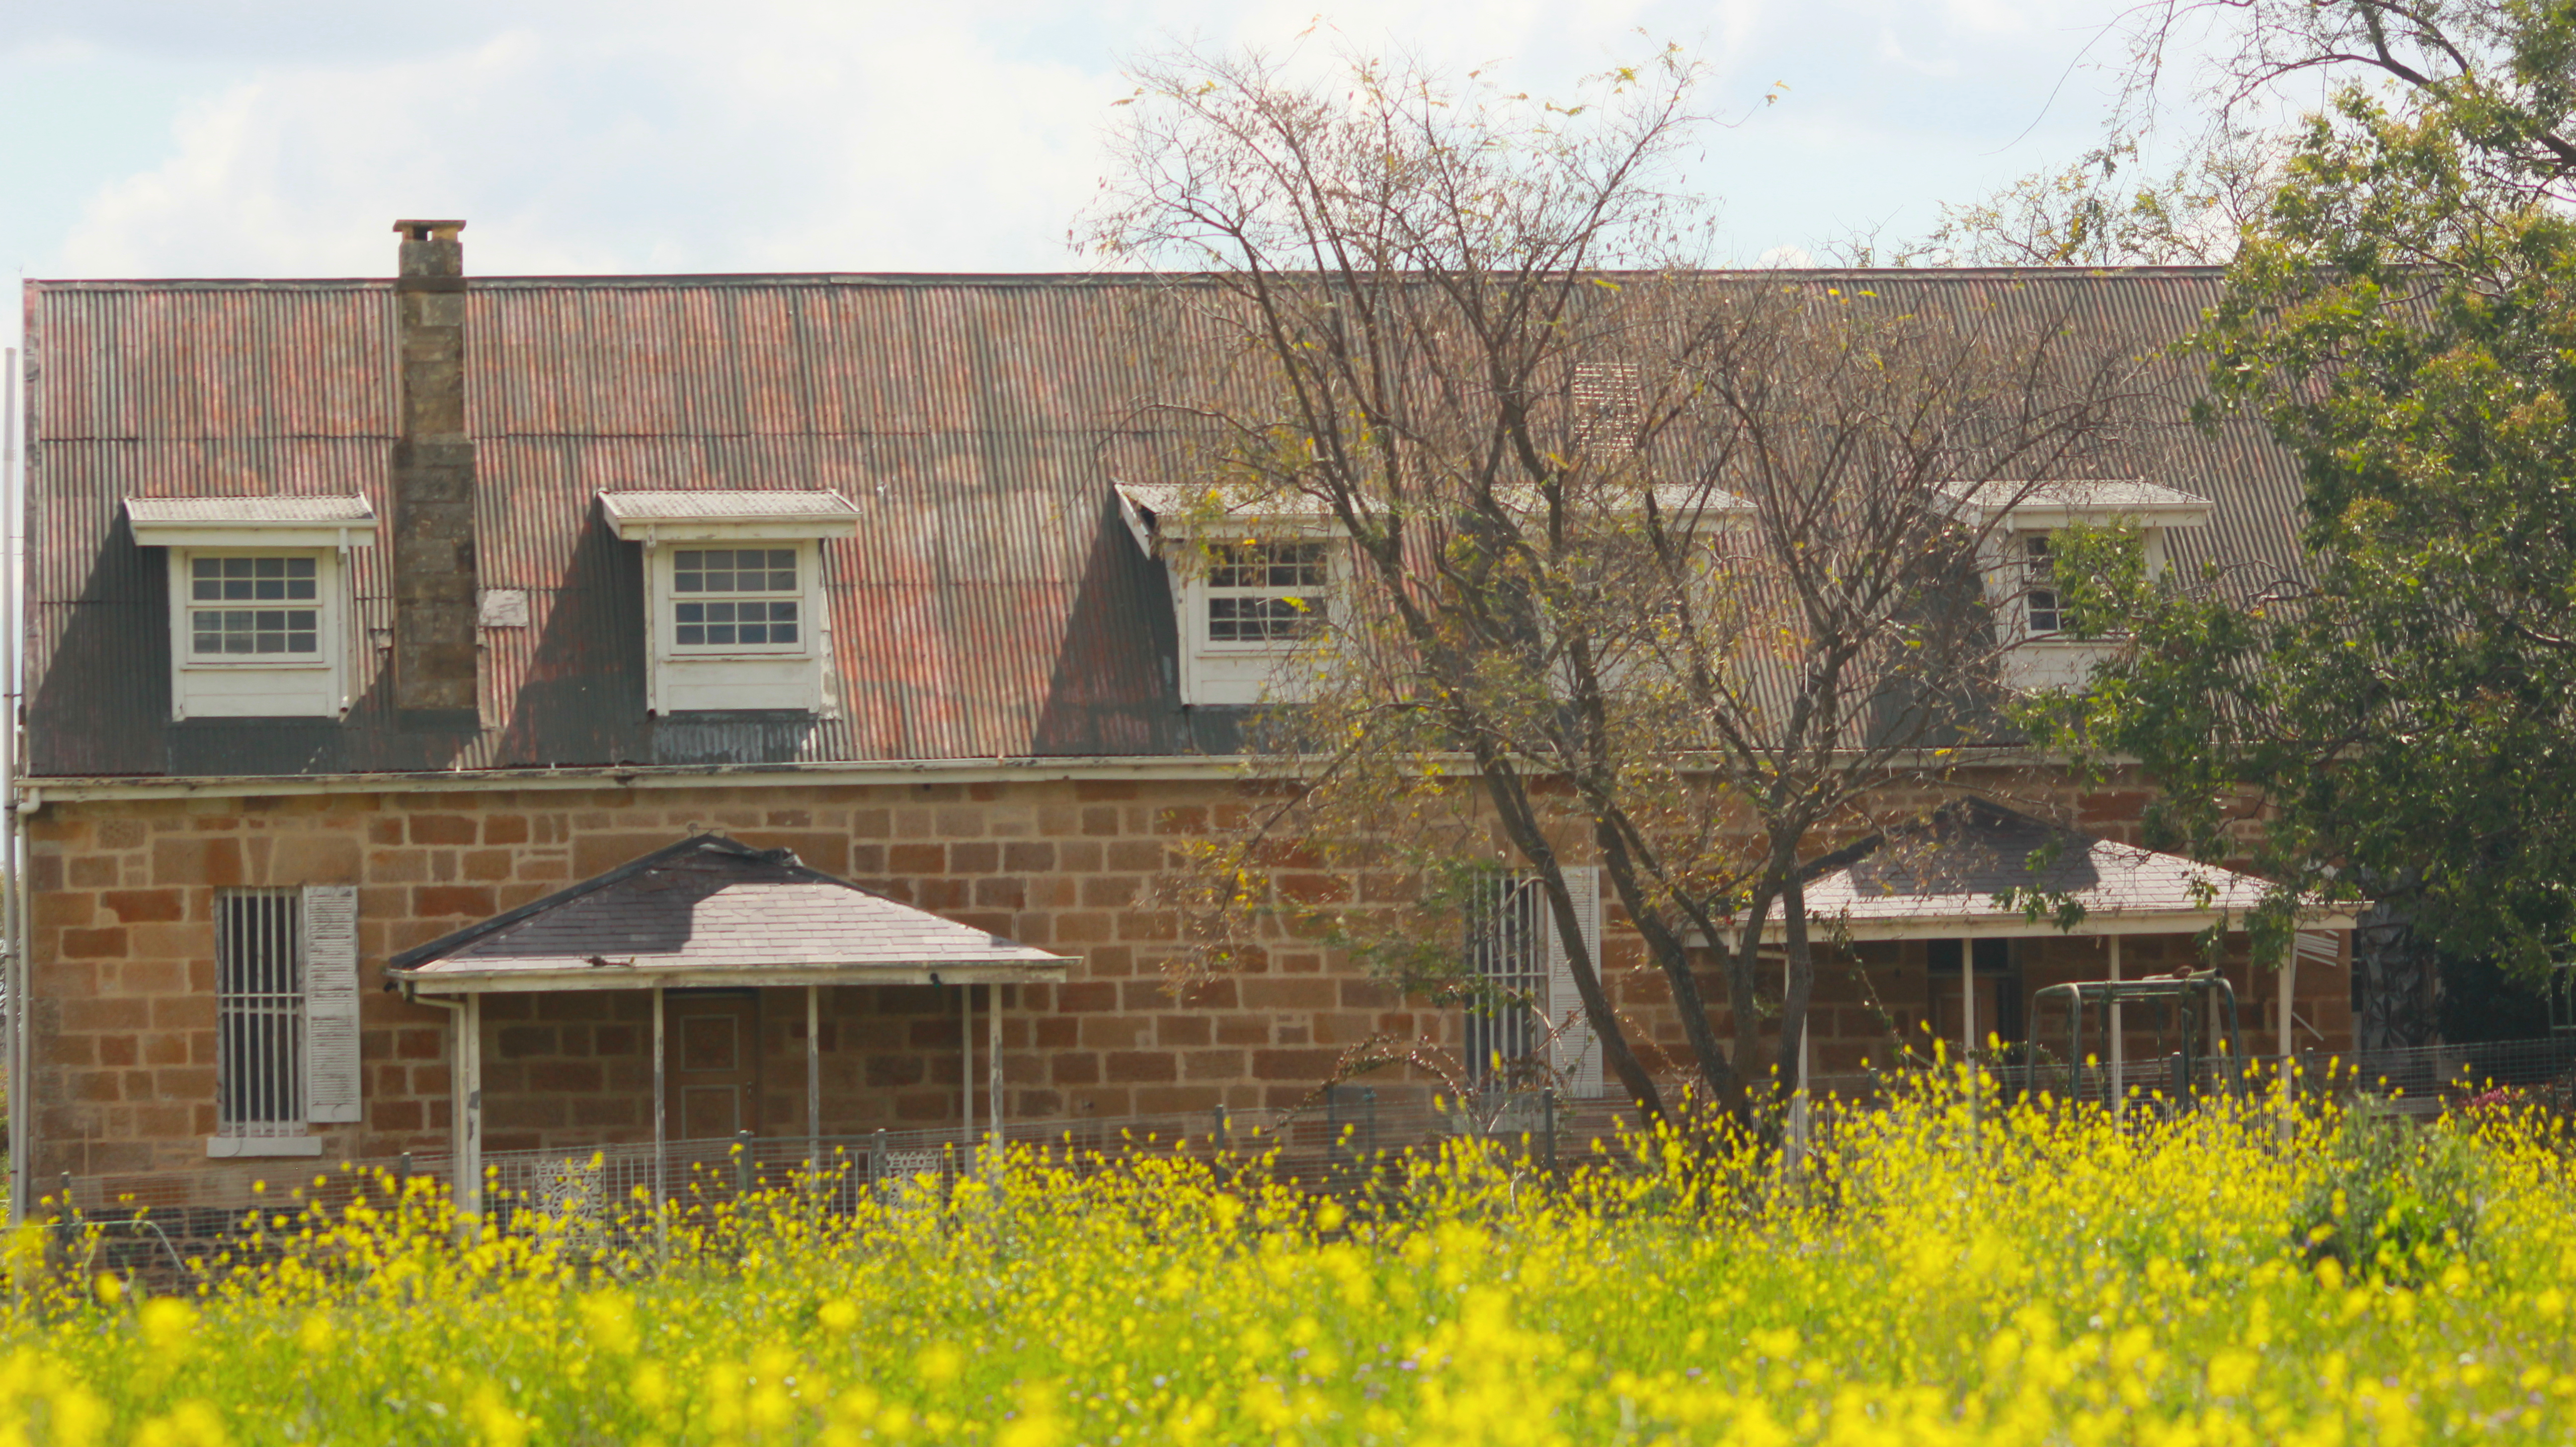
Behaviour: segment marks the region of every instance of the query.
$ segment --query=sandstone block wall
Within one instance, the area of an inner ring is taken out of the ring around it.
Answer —
[[[1243,806],[1230,782],[1041,782],[999,784],[759,785],[47,802],[31,823],[30,925],[37,1169],[83,1176],[206,1166],[204,1139],[216,1132],[214,900],[224,886],[359,885],[365,1120],[318,1127],[327,1161],[446,1149],[451,1083],[445,1013],[378,990],[388,955],[562,888],[696,831],[720,831],[961,921],[1083,960],[1071,981],[1004,992],[1004,1067],[1012,1117],[1078,1120],[1305,1102],[1351,1049],[1373,1039],[1459,1044],[1458,1012],[1407,999],[1311,941],[1281,939],[1247,972],[1175,995],[1162,968],[1176,948],[1174,919],[1140,900],[1176,840]],[[632,1141],[650,1136],[649,999],[640,992],[488,998],[484,1013],[487,1116],[491,1149]],[[958,990],[921,987],[834,988],[823,1001],[823,1128],[828,1134],[951,1125],[962,1113]],[[1819,979],[1816,1069],[1842,1072],[1916,1037],[1936,998],[1917,945],[1863,950],[1860,972],[1826,966]],[[760,1130],[804,1133],[803,992],[760,991]],[[1683,1069],[1678,1023],[1614,910],[1604,946],[1613,998],[1674,1072]],[[2350,1039],[2340,971],[2301,974],[2302,1011],[2338,1046]],[[2026,985],[2087,973],[2088,942],[2049,941],[2031,951]],[[1437,1089],[1435,1077],[1399,1068],[1371,1078],[1383,1093]],[[2136,798],[2085,800],[2092,824],[2135,814]],[[2240,978],[2250,1021],[2268,1020],[2269,985]],[[2167,947],[2131,942],[2135,974]]]

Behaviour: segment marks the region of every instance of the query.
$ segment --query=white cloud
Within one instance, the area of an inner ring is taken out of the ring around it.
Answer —
[[[1064,234],[1095,189],[1119,57],[1180,39],[1282,46],[1316,19],[1316,0],[1254,0],[1222,10],[1183,0],[1108,0],[1079,10],[985,0],[899,6],[864,0],[516,0],[457,0],[445,39],[424,45],[400,25],[356,17],[323,34],[319,17],[371,15],[340,0],[291,0],[270,34],[251,8],[221,38],[153,45],[154,14],[189,15],[189,3],[47,1],[44,46],[157,56],[193,46],[206,75],[157,162],[97,184],[49,229],[53,255],[27,249],[40,275],[382,274],[396,216],[463,215],[474,272],[814,269],[972,270],[1081,267]],[[1991,149],[2024,128],[2074,45],[2067,13],[2100,0],[1948,0],[1929,8],[1878,0],[1404,0],[1327,20],[1307,47],[1405,50],[1455,70],[1494,62],[1510,86],[1546,93],[1672,37],[1713,64],[1712,112],[1742,116],[1775,79],[1791,85],[1782,103],[1711,139],[1703,183],[1765,229],[1744,251],[1825,230],[1819,217],[1920,205],[1922,195],[1971,195],[2025,165],[1941,152],[1971,134]],[[0,82],[36,52],[0,46]]]

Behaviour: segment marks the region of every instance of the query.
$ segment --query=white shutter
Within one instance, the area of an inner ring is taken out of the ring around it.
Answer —
[[[2301,962],[2312,962],[2327,966],[2338,966],[2342,963],[2341,940],[2338,931],[2298,931],[2295,937],[2294,946],[2296,959]]]
[[[305,1117],[316,1124],[361,1121],[357,923],[357,888],[352,885],[309,885],[302,890],[305,1015]]]
[[[1569,955],[1556,928],[1553,910],[1548,916],[1548,1011],[1550,1028],[1557,1030],[1553,1063],[1572,1094],[1587,1097],[1601,1094],[1603,1086],[1601,1053],[1574,983]],[[1600,872],[1598,866],[1566,866],[1562,870],[1587,953],[1598,978],[1600,967]]]

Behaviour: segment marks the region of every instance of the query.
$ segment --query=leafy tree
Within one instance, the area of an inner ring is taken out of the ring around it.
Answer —
[[[1185,55],[1139,68],[1120,169],[1095,221],[1104,251],[1172,274],[1139,337],[1196,339],[1152,405],[1204,430],[1190,477],[1207,567],[1223,565],[1239,517],[1290,516],[1348,548],[1352,597],[1312,613],[1306,653],[1258,741],[1253,773],[1286,787],[1197,852],[1174,888],[1204,971],[1236,967],[1287,929],[1323,930],[1410,988],[1472,999],[1459,947],[1495,868],[1536,875],[1583,1005],[1549,1026],[1590,1030],[1621,1089],[1651,1114],[1667,1109],[1648,1048],[1613,1006],[1581,937],[1566,862],[1597,859],[1679,1017],[1683,1070],[1705,1096],[1748,1111],[1766,1074],[1761,1025],[1776,1013],[1779,1078],[1793,1082],[1815,970],[1801,890],[1846,841],[1879,828],[1892,787],[1938,781],[1964,731],[1992,718],[1995,635],[1975,578],[2003,510],[2037,480],[2084,476],[2121,420],[2137,364],[2130,350],[2025,297],[2016,311],[1914,286],[1897,293],[1810,277],[1712,276],[1696,266],[1706,210],[1672,188],[1672,163],[1697,136],[1698,67],[1670,50],[1560,106],[1360,60],[1307,84],[1267,58]],[[1712,944],[1735,1035],[1719,1038],[1694,954]],[[1365,881],[1358,899],[1300,863],[1331,863]],[[1777,904],[1787,965],[1757,964]],[[1420,1041],[1372,1047],[1409,1058]]]
[[[2294,579],[2189,579],[2096,602],[2130,610],[2135,639],[2093,699],[2063,704],[2045,728],[2137,753],[2167,786],[2158,824],[2206,856],[2230,851],[2241,819],[2262,812],[2267,863],[2294,886],[2402,897],[2424,937],[2449,955],[2488,956],[2525,975],[2567,949],[2576,908],[2576,545],[2576,231],[2565,205],[2576,158],[2568,121],[2576,90],[2576,10],[2525,2],[2264,4],[2229,8],[2241,32],[2216,69],[2222,101],[2289,75],[2321,73],[2352,78],[2290,138],[2281,187],[2243,239],[2223,306],[2198,341],[2212,362],[2213,410],[2258,414],[2304,471],[2306,576]]]

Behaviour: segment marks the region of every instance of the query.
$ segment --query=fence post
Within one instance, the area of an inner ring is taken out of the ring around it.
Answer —
[[[1544,1168],[1551,1180],[1557,1171],[1557,1097],[1552,1087],[1542,1090]]]
[[[69,1217],[74,1210],[72,1174],[66,1171],[59,1175],[61,1211],[64,1216]]]
[[[1378,1147],[1377,1114],[1377,1098],[1373,1087],[1365,1087],[1362,1091],[1365,1148],[1374,1170]]]
[[[1222,1104],[1218,1104],[1213,1111],[1213,1123],[1212,1142],[1216,1151],[1221,1154],[1226,1150],[1228,1144],[1229,1128],[1228,1109]]]
[[[411,1152],[405,1151],[398,1156],[395,1194],[398,1202],[408,1195],[408,1185],[413,1173],[413,1157]]]
[[[736,1185],[737,1195],[747,1194],[750,1189],[750,1178],[752,1133],[747,1130],[741,1130],[736,1133],[734,1148]]]
[[[873,1132],[868,1165],[868,1184],[873,1192],[881,1183],[886,1173],[889,1132],[882,1127]]]

